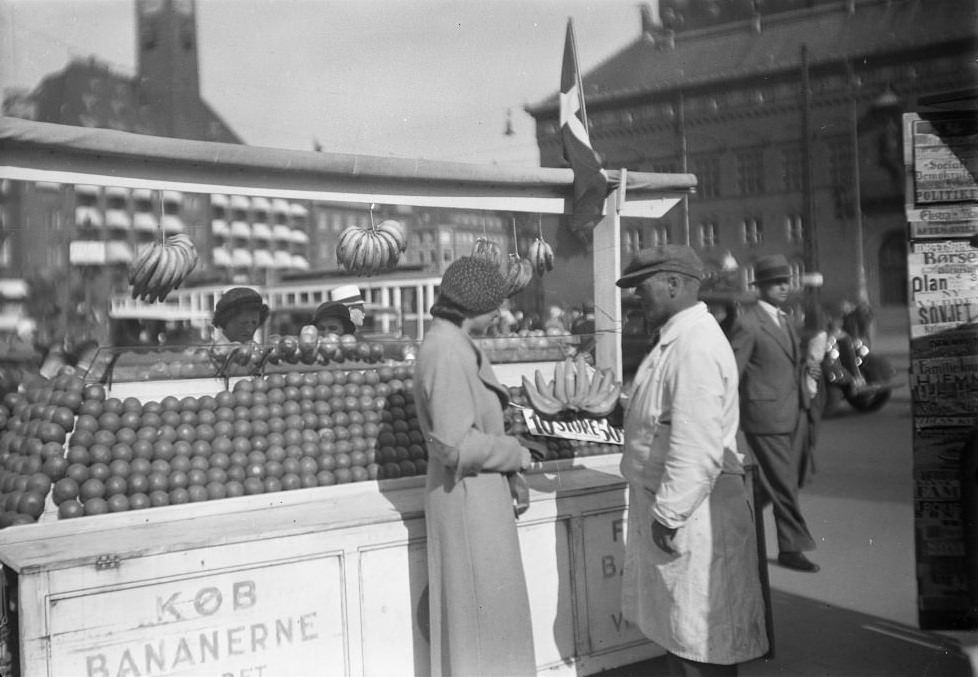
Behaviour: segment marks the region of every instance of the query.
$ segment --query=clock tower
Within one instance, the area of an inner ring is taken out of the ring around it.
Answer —
[[[197,139],[204,138],[206,133],[200,93],[195,10],[194,0],[136,0],[137,28],[137,70],[139,104],[145,116],[155,122],[154,127],[164,135],[179,138]]]

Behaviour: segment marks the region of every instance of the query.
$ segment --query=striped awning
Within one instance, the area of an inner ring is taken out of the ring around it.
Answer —
[[[219,237],[229,237],[231,232],[227,222],[222,219],[213,219],[211,223],[211,229],[214,236]]]
[[[143,188],[137,188],[132,191],[132,196],[134,200],[143,201],[151,201],[153,192],[151,189]]]
[[[0,298],[10,300],[23,299],[27,297],[29,292],[29,287],[25,280],[18,278],[6,278],[0,280]]]
[[[163,202],[168,203],[181,203],[183,199],[183,195],[181,192],[172,190],[162,190],[162,196]]]
[[[229,203],[228,196],[224,194],[212,194],[210,197],[210,202],[212,206],[219,207],[227,208]]]
[[[301,255],[292,255],[292,268],[300,270],[308,270],[310,267],[309,261],[305,257]]]
[[[245,268],[249,268],[253,266],[253,258],[251,252],[247,249],[237,248],[232,251],[231,258],[232,267]]]
[[[291,242],[291,229],[288,225],[282,224],[277,224],[273,226],[272,233],[273,239],[282,242]]]
[[[298,244],[309,244],[309,238],[306,232],[302,230],[298,229],[293,229],[291,233],[291,242]]]
[[[292,268],[292,256],[288,251],[280,250],[274,251],[274,258],[276,262],[276,268],[287,269]]]
[[[171,214],[164,214],[161,219],[161,223],[164,233],[169,234],[181,233],[185,230],[183,222],[179,217]]]
[[[254,197],[251,201],[251,205],[253,210],[257,212],[263,212],[268,213],[271,208],[271,203],[267,198],[263,197]]]
[[[128,242],[117,240],[111,240],[106,243],[106,263],[130,263],[133,259],[133,252],[131,247]]]
[[[253,258],[255,267],[262,268],[277,268],[275,260],[271,253],[265,249],[256,249],[253,253]]]
[[[76,194],[81,195],[98,196],[100,191],[100,187],[96,185],[86,184],[77,184],[73,187]]]
[[[251,228],[247,222],[241,221],[233,221],[231,224],[231,236],[237,238],[244,238],[246,239],[251,237]]]
[[[97,208],[89,206],[79,206],[75,208],[75,222],[78,227],[102,227],[103,223],[103,218],[102,214]]]
[[[128,230],[132,225],[132,219],[127,211],[119,209],[108,209],[105,213],[105,223],[108,228],[124,230]]]
[[[252,223],[252,238],[259,240],[268,241],[272,239],[272,232],[269,226],[264,223]]]
[[[240,195],[232,195],[230,198],[230,207],[233,209],[242,210],[246,211],[250,209],[250,201],[248,197]]]
[[[307,207],[297,203],[290,203],[290,215],[298,217],[306,217],[308,213]]]
[[[278,214],[287,215],[290,213],[290,209],[288,201],[280,198],[274,198],[271,202],[271,209],[273,213]]]
[[[228,250],[222,247],[215,247],[212,251],[212,260],[215,266],[222,267],[232,267],[232,258]]]
[[[114,186],[108,186],[105,190],[106,196],[112,198],[127,199],[130,193],[130,189],[124,187]]]
[[[137,212],[133,214],[132,225],[134,230],[148,232],[157,230],[158,221],[154,214],[147,212]]]

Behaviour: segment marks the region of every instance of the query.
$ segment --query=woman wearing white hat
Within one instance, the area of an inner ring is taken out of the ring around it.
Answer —
[[[358,288],[354,285],[342,285],[331,290],[330,295],[330,301],[341,302],[349,308],[352,321],[358,328],[363,325],[365,316],[364,307],[364,300]]]

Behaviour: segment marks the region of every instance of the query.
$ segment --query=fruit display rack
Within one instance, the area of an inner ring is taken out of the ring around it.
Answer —
[[[210,671],[242,675],[268,664],[267,674],[307,674],[311,671],[355,675],[427,672],[425,605],[423,490],[427,456],[412,397],[412,361],[368,357],[307,364],[285,360],[250,375],[218,375],[209,347],[101,358],[114,374],[139,374],[140,381],[124,381],[93,371],[87,378],[66,367],[56,377],[6,397],[0,407],[0,555],[12,594],[20,600],[10,615],[18,634],[7,649],[19,655],[20,674],[198,674],[208,660]],[[622,562],[621,525],[625,501],[615,444],[529,435],[522,417],[528,403],[519,386],[509,386],[513,404],[505,413],[509,433],[524,437],[538,462],[528,475],[532,505],[520,524],[541,671],[572,664],[579,675],[659,653],[630,627],[614,621],[619,577],[602,574]],[[91,623],[90,609],[101,609],[99,623]]]

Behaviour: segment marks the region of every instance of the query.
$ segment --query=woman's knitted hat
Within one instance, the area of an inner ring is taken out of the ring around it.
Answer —
[[[439,293],[461,309],[470,318],[498,309],[506,295],[506,284],[501,272],[496,264],[484,259],[467,256],[456,259],[447,269],[442,278]]]
[[[218,302],[213,315],[212,324],[217,327],[224,327],[231,317],[242,310],[249,308],[257,309],[259,313],[259,322],[263,324],[269,314],[269,309],[258,292],[250,288],[244,287],[237,287],[228,290],[223,294]]]

